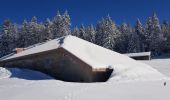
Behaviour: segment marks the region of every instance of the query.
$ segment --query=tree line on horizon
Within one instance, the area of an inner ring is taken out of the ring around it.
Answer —
[[[120,53],[129,53],[146,52],[151,51],[154,56],[160,55],[160,54],[169,52],[170,50],[170,24],[168,21],[164,21],[160,24],[159,20],[155,12],[153,15],[147,18],[146,22],[143,26],[138,18],[133,28],[130,24],[124,23],[120,25],[116,25],[109,15],[107,16],[98,21],[95,26],[92,24],[88,26],[84,26],[83,23],[81,26],[77,27],[77,26],[72,29],[70,28],[71,26],[71,22],[70,17],[67,11],[65,11],[63,15],[58,11],[56,15],[51,19],[47,18],[47,20],[42,23],[38,22],[36,17],[34,16],[31,20],[31,21],[24,20],[22,24],[21,25],[13,23],[9,20],[4,20],[3,24],[1,25],[0,26],[0,57],[1,57],[12,52],[16,48],[24,48],[35,44],[38,43],[44,42],[48,40],[57,38],[63,36],[70,35],[76,36],[83,39],[88,41],[106,48],[109,49],[116,51]]]

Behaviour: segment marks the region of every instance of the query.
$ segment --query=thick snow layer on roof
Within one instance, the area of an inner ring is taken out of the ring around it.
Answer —
[[[110,50],[106,49],[102,47],[91,43],[76,37],[69,35],[69,36],[58,38],[60,39],[55,39],[47,42],[43,44],[39,45],[36,46],[14,55],[6,58],[4,60],[10,59],[27,55],[38,53],[50,50],[56,49],[61,47],[65,49],[76,56],[80,59],[87,63],[88,64],[94,67],[98,67],[97,68],[101,67],[116,66],[117,64],[121,65],[119,64],[136,64],[136,61],[133,60],[128,57]]]
[[[112,77],[116,75],[118,77],[113,77],[118,79],[121,78],[129,78],[127,77],[135,78],[145,76],[148,78],[156,78],[163,77],[163,75],[156,70],[145,64],[132,59],[127,56],[123,55],[113,51],[109,50],[97,45],[91,43],[81,39],[74,36],[69,35],[61,38],[52,40],[40,45],[34,47],[17,54],[14,55],[3,60],[19,57],[26,55],[42,52],[50,50],[59,48],[61,47],[65,49],[80,59],[94,68],[101,68],[112,67],[114,70]]]
[[[5,60],[11,59],[24,56],[37,53],[44,52],[50,50],[56,49],[61,45],[59,43],[60,39],[59,37],[59,39],[55,39],[42,44],[33,46],[30,46],[30,48],[28,47],[29,48],[19,53],[13,55],[9,57],[2,59]]]
[[[151,52],[140,52],[138,53],[131,53],[123,54],[130,57],[132,57],[145,56],[150,56],[151,54]]]

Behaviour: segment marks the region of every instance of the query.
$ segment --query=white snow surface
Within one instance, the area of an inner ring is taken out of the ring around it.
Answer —
[[[103,83],[77,83],[65,82],[53,79],[48,76],[43,74],[39,72],[23,69],[12,68],[8,69],[2,68],[0,66],[1,72],[6,73],[7,77],[10,72],[10,77],[8,77],[0,79],[0,99],[3,100],[114,100],[112,99],[119,100],[169,100],[170,98],[170,80],[166,79],[160,80],[148,80],[144,81],[140,80],[132,81],[110,81]],[[164,86],[165,81],[166,82],[166,86]]]
[[[0,79],[7,78],[11,76],[10,70],[9,72],[7,69],[0,67]]]
[[[123,54],[130,57],[143,56],[150,56],[151,54],[151,52],[141,52],[137,53],[131,53]]]
[[[169,58],[160,58],[154,59],[147,61],[149,60],[144,61],[146,60],[140,61],[147,64],[158,70],[162,73],[165,74],[165,75],[170,77],[170,55]]]
[[[112,76],[111,74],[112,78],[109,80],[118,80],[125,79],[123,80],[146,79],[161,79],[165,77],[164,75],[159,72],[148,65],[145,64],[132,59],[126,56],[102,47],[91,43],[81,39],[74,36],[68,35],[69,36],[61,37],[62,38],[52,40],[42,44],[26,50],[22,52],[9,57],[4,59],[5,60],[23,56],[36,53],[42,52],[59,48],[63,48],[65,49],[82,60],[86,63],[93,67],[94,69],[101,68],[112,67],[114,70]]]

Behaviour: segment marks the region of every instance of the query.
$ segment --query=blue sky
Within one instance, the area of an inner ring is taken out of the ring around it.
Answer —
[[[0,23],[2,23],[4,19],[10,19],[12,22],[17,23],[21,23],[25,19],[30,20],[33,16],[37,17],[39,22],[43,22],[47,18],[52,18],[56,13],[58,9],[61,12],[65,12],[63,11],[68,10],[69,14],[70,14],[71,18],[72,27],[76,25],[78,26],[81,24],[86,24],[84,25],[92,24],[96,24],[96,21],[101,19],[101,18],[106,16],[109,14],[116,23],[119,24],[125,22],[129,23],[133,25],[138,17],[143,23],[145,22],[147,17],[149,16],[155,11],[160,19],[160,21],[165,20],[163,19],[170,21],[170,0],[0,0]]]

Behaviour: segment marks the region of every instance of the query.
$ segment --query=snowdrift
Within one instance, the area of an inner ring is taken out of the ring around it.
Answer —
[[[14,58],[23,56],[40,52],[42,52],[59,48],[63,48],[65,49],[80,59],[94,68],[112,67],[114,70],[111,76],[110,80],[126,80],[145,79],[161,79],[166,77],[155,69],[145,64],[132,59],[127,56],[121,54],[102,47],[86,41],[81,39],[74,36],[69,35],[67,36],[52,40],[46,42],[30,48],[22,52],[6,58],[2,60],[6,60]]]
[[[11,75],[10,71],[5,68],[0,67],[0,79],[7,78],[9,78]]]

